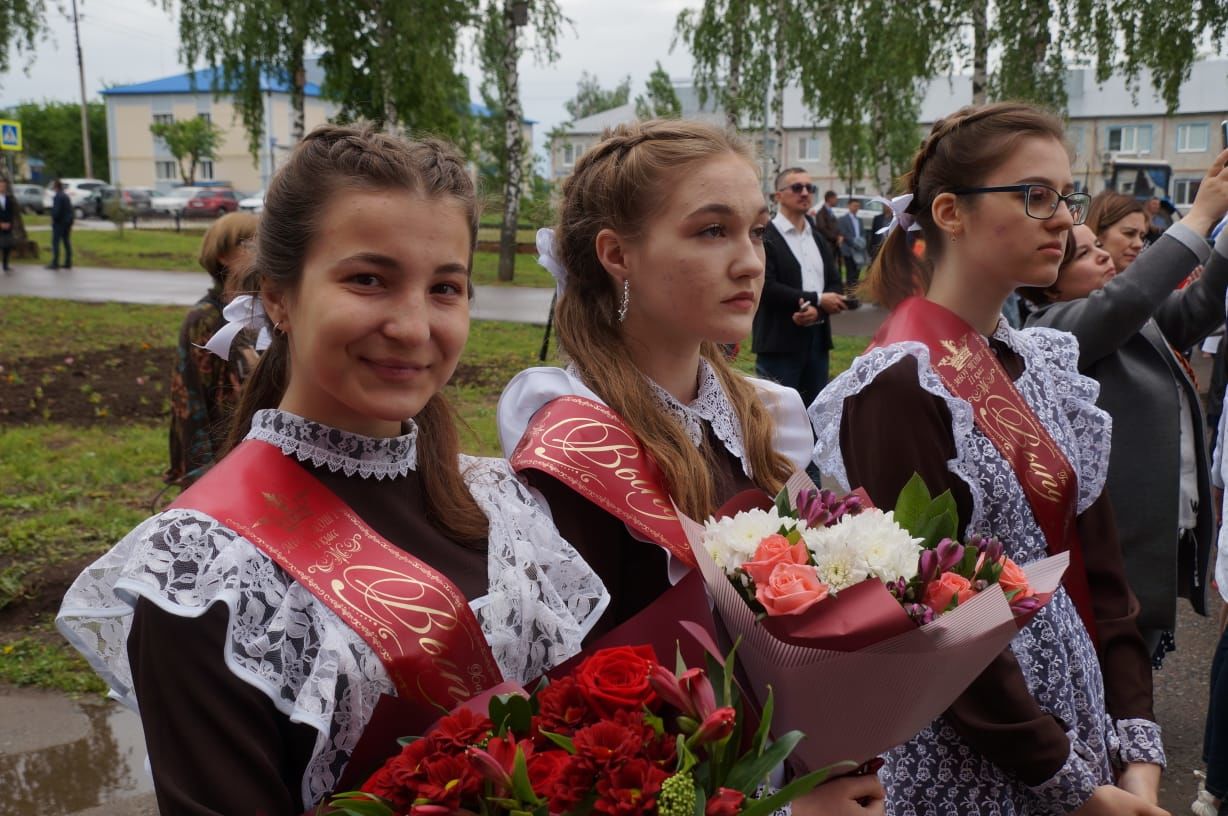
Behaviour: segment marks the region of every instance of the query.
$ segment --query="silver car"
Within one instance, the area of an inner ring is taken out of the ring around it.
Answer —
[[[43,188],[37,185],[27,184],[15,184],[12,188],[18,204],[24,212],[42,215],[46,210],[43,203]]]

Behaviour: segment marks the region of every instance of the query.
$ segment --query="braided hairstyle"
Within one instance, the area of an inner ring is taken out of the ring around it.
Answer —
[[[451,199],[462,206],[469,222],[471,254],[476,242],[478,214],[476,192],[462,158],[450,144],[435,140],[409,141],[377,131],[369,125],[355,127],[324,125],[308,134],[274,176],[268,189],[251,262],[260,280],[260,290],[290,292],[300,285],[305,260],[329,205],[344,191],[404,191],[432,200]],[[454,412],[442,392],[434,395],[414,419],[418,427],[418,468],[429,517],[436,527],[460,543],[479,547],[487,536],[487,520],[469,492],[458,466],[459,442]],[[243,440],[257,410],[277,407],[284,395],[290,372],[289,346],[285,335],[274,331],[272,342],[245,383],[222,455]]]
[[[1029,138],[1050,138],[1065,143],[1063,124],[1055,115],[1026,103],[1001,102],[982,106],[967,106],[936,122],[914,157],[910,171],[900,179],[899,187],[914,196],[907,210],[920,226],[926,249],[924,258],[914,257],[904,230],[898,228],[891,231],[875,259],[858,293],[865,298],[892,309],[908,297],[923,293],[929,288],[934,266],[942,251],[942,234],[935,224],[932,213],[933,200],[939,195],[957,188],[978,186],[1001,164],[1020,141]]]
[[[598,259],[595,237],[606,228],[628,241],[640,239],[669,200],[669,186],[698,163],[733,154],[756,166],[750,150],[738,135],[698,121],[654,120],[622,125],[606,130],[601,141],[581,157],[562,187],[556,240],[560,259],[567,271],[567,286],[557,305],[555,323],[561,346],[590,388],[628,423],[661,469],[670,494],[681,509],[693,518],[704,518],[717,508],[710,450],[697,451],[681,424],[661,410],[644,377],[634,365],[617,317],[621,292]],[[774,423],[751,383],[732,369],[715,343],[704,342],[700,351],[716,372],[739,417],[755,482],[774,494],[790,474],[791,466],[773,447]],[[651,278],[644,278],[643,285],[652,286]]]

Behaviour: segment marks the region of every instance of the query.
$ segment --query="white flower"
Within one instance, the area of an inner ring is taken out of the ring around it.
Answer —
[[[761,541],[768,536],[779,532],[782,526],[792,530],[797,524],[792,518],[781,518],[776,507],[766,510],[754,509],[738,512],[734,516],[717,519],[709,518],[705,523],[703,545],[712,556],[715,562],[727,573],[731,573],[752,558]]]
[[[883,512],[877,509],[868,509],[856,515],[845,515],[835,526],[805,530],[803,535],[822,580],[835,592],[872,577],[888,582],[900,578],[911,579],[917,572],[921,539],[912,537],[894,521],[893,512]]]

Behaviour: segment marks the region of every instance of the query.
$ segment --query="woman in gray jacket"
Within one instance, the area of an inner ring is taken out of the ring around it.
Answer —
[[[1079,339],[1079,369],[1101,383],[1098,405],[1113,416],[1113,431],[1107,489],[1114,507],[1128,580],[1141,605],[1139,626],[1158,659],[1162,656],[1161,641],[1174,629],[1177,596],[1188,598],[1196,611],[1205,615],[1205,588],[1209,551],[1216,532],[1204,436],[1205,422],[1192,372],[1178,349],[1189,348],[1224,323],[1228,268],[1228,235],[1221,235],[1213,250],[1204,237],[1228,209],[1228,149],[1212,165],[1187,216],[1120,273],[1094,233],[1086,227],[1074,227],[1074,253],[1064,261],[1054,286],[1023,293],[1039,306],[1027,323],[1069,331]],[[1176,288],[1201,263],[1207,268],[1202,278],[1180,290]]]

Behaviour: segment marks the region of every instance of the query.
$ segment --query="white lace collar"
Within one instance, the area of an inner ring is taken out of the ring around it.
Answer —
[[[700,358],[698,393],[696,399],[689,404],[684,404],[650,378],[645,378],[662,408],[677,419],[694,445],[698,447],[702,444],[704,437],[703,422],[707,422],[728,452],[739,459],[747,476],[753,478],[750,466],[745,457],[741,422],[734,407],[728,398],[714,369],[706,359]]]
[[[263,441],[278,447],[285,454],[317,466],[327,466],[332,472],[343,471],[345,475],[379,479],[401,477],[416,468],[416,450],[417,428],[412,420],[407,422],[408,432],[400,436],[385,438],[368,437],[344,431],[277,409],[258,410],[253,417],[251,429],[245,438]]]

